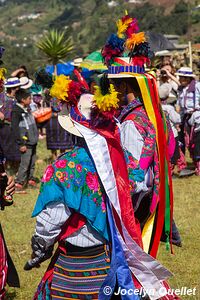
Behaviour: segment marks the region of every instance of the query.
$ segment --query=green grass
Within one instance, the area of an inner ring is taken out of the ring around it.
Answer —
[[[174,217],[181,233],[183,244],[182,248],[174,247],[175,255],[172,255],[165,250],[165,245],[160,246],[158,258],[160,262],[166,266],[175,276],[169,280],[171,287],[176,288],[186,287],[189,288],[197,288],[197,292],[196,296],[183,296],[182,299],[189,300],[200,299],[199,290],[200,292],[200,266],[199,262],[200,228],[200,193],[199,184],[200,178],[194,176],[184,179],[174,179],[174,194],[175,202]],[[23,269],[24,264],[30,257],[31,252],[30,241],[32,235],[34,231],[35,220],[31,219],[31,214],[38,194],[38,190],[28,190],[27,195],[15,195],[14,200],[14,205],[1,213],[1,221],[8,247],[19,274],[22,288],[18,289],[8,288],[7,299],[27,300],[31,299],[38,284],[47,266],[48,262],[44,263],[41,268],[26,272]],[[47,163],[50,152],[46,150],[44,141],[39,143],[38,152],[38,161],[36,167],[36,176],[41,177]]]

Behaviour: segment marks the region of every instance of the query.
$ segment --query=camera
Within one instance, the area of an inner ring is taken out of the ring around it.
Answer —
[[[165,70],[161,70],[160,73],[162,77],[166,77],[167,76],[167,72]]]

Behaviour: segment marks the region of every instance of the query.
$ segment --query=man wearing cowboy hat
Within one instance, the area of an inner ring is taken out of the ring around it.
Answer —
[[[200,166],[198,157],[194,157],[193,153],[194,143],[194,129],[188,122],[193,113],[200,110],[200,82],[195,80],[195,75],[190,67],[181,67],[175,74],[179,77],[180,85],[178,94],[177,107],[180,111],[182,122],[180,134],[180,140],[182,144],[182,149],[185,154],[185,148],[187,147],[193,159],[196,169],[196,175],[200,174]]]

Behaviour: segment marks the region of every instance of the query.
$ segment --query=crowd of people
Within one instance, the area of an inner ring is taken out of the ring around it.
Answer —
[[[26,271],[38,266],[44,261],[51,258],[51,262],[40,283],[34,297],[35,299],[138,299],[181,299],[170,290],[167,280],[172,274],[156,260],[160,240],[172,251],[172,245],[181,246],[182,242],[173,217],[173,198],[172,179],[185,176],[200,176],[200,85],[191,69],[185,66],[175,71],[171,61],[162,61],[157,69],[145,69],[145,65],[149,63],[152,55],[143,32],[139,32],[137,20],[126,15],[117,22],[117,34],[111,34],[102,50],[102,57],[109,70],[100,73],[96,82],[94,77],[84,79],[80,67],[69,77],[64,75],[54,76],[41,69],[35,74],[34,80],[30,79],[26,67],[22,66],[11,74],[10,78],[4,79],[1,71],[0,145],[4,154],[5,168],[8,174],[15,176],[15,188],[17,193],[26,193],[26,187],[37,187],[37,181],[34,174],[38,141],[46,136],[47,148],[51,150],[53,163],[48,166],[42,178],[40,192],[33,213],[36,218],[35,232],[31,238],[32,258],[23,266]],[[4,299],[7,273],[5,242],[1,231],[0,250],[0,299]],[[119,288],[126,291],[139,289],[140,293],[113,295]],[[193,169],[188,168],[185,156],[187,148],[194,165]],[[13,181],[10,177],[7,186],[7,195],[13,195]],[[58,241],[58,246],[54,253],[54,246]],[[123,54],[128,51],[128,58]]]

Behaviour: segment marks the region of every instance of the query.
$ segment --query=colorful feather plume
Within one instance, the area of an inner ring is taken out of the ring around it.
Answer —
[[[0,68],[0,80],[3,81],[5,80],[5,76],[4,76],[7,71],[5,68]]]
[[[132,60],[133,63],[137,65],[142,66],[145,64],[149,65],[150,64],[150,60],[154,57],[154,55],[153,51],[150,50],[150,47],[148,42],[145,42],[138,45],[137,45],[130,51],[129,56]]]
[[[132,18],[131,18],[127,16],[126,16],[123,18],[118,20],[116,23],[118,29],[117,34],[119,38],[124,38],[124,35],[129,25],[132,21]]]
[[[127,15],[125,15],[125,16],[118,20],[116,24],[117,24],[117,30],[118,28],[117,34],[119,38],[124,38],[125,36],[130,37],[133,33],[137,33],[139,30],[138,24],[137,23],[137,19],[135,18],[133,19]]]
[[[110,111],[114,109],[114,110],[118,109],[118,105],[119,101],[118,96],[117,98],[118,93],[115,89],[113,84],[110,84],[108,93],[106,94],[102,94],[101,88],[99,86],[95,86],[94,101],[94,102],[98,109],[102,112]]]
[[[126,48],[131,51],[133,49],[134,49],[135,46],[145,42],[146,40],[145,34],[144,32],[141,32],[137,33],[133,33],[130,38],[129,37],[126,41]]]
[[[116,123],[114,117],[117,113],[119,100],[117,96],[118,94],[112,84],[110,84],[106,74],[100,79],[100,86],[95,86],[94,100],[94,104],[92,109],[91,112],[91,126],[97,128],[104,128],[108,129],[108,127],[111,132],[115,129]]]
[[[81,87],[79,83],[72,80],[68,77],[64,75],[58,75],[60,76],[56,76],[55,79],[54,83],[50,90],[50,95],[60,101],[66,101],[68,104],[72,105],[76,103],[81,94]]]
[[[121,56],[124,50],[124,46],[125,40],[121,38],[120,38],[115,34],[111,34],[111,35],[108,39],[103,49],[102,50],[102,54],[104,61],[107,66],[111,65],[115,57],[120,56]]]

